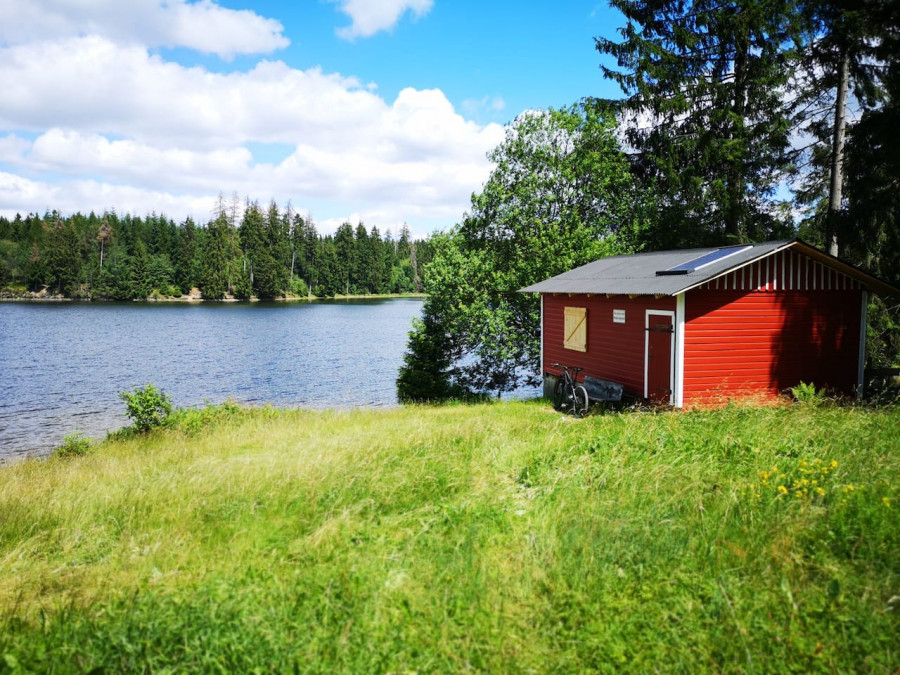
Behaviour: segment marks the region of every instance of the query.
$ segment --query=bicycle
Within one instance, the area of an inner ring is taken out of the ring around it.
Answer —
[[[552,365],[562,371],[562,376],[558,379],[555,387],[553,401],[556,408],[577,417],[581,417],[588,411],[589,401],[587,390],[575,380],[577,373],[583,369],[579,367],[570,367],[556,363]]]

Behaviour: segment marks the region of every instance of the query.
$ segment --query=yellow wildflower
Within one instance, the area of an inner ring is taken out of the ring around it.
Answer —
[[[887,497],[883,497],[882,500],[883,503],[886,508],[890,508],[891,504],[890,503],[890,499]]]

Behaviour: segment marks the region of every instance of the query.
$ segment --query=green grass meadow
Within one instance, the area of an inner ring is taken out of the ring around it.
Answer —
[[[232,405],[177,413],[173,427],[96,445],[85,456],[31,460],[0,467],[0,672],[420,672],[896,672],[900,657],[900,411],[835,406],[729,407],[715,411],[607,413],[578,420],[559,415],[544,401],[379,410],[313,411],[238,408]]]

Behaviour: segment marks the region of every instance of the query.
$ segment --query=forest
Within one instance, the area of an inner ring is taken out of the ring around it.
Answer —
[[[119,216],[115,212],[80,214],[65,217],[56,211],[0,219],[0,288],[6,296],[24,296],[34,293],[80,299],[127,300],[180,297],[198,288],[204,299],[270,299],[290,297],[416,293],[422,291],[422,271],[430,256],[430,243],[425,240],[413,240],[405,223],[397,235],[345,222],[332,234],[320,235],[312,218],[272,203],[265,209],[247,198],[242,208],[236,199],[228,203],[220,198],[214,219],[200,226],[189,217],[179,224],[161,214]]]

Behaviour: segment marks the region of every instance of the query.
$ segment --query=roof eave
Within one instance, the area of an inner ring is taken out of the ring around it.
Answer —
[[[777,247],[766,253],[755,256],[748,260],[742,262],[701,280],[698,280],[693,283],[686,286],[675,294],[676,295],[692,290],[702,285],[753,264],[769,256],[792,247],[795,244],[802,243],[797,239],[787,241],[781,246]]]
[[[821,251],[797,239],[796,245],[803,253],[823,263],[828,264],[857,279],[870,290],[880,295],[900,295],[900,289],[859,268],[836,257]]]
[[[764,254],[724,270],[706,279],[699,280],[679,291],[676,295],[691,290],[716,279],[727,275],[782,251],[793,248],[799,252],[822,263],[830,266],[856,279],[869,290],[881,295],[895,295],[900,294],[900,289],[895,287],[841,259],[821,251],[798,239],[794,239]]]

